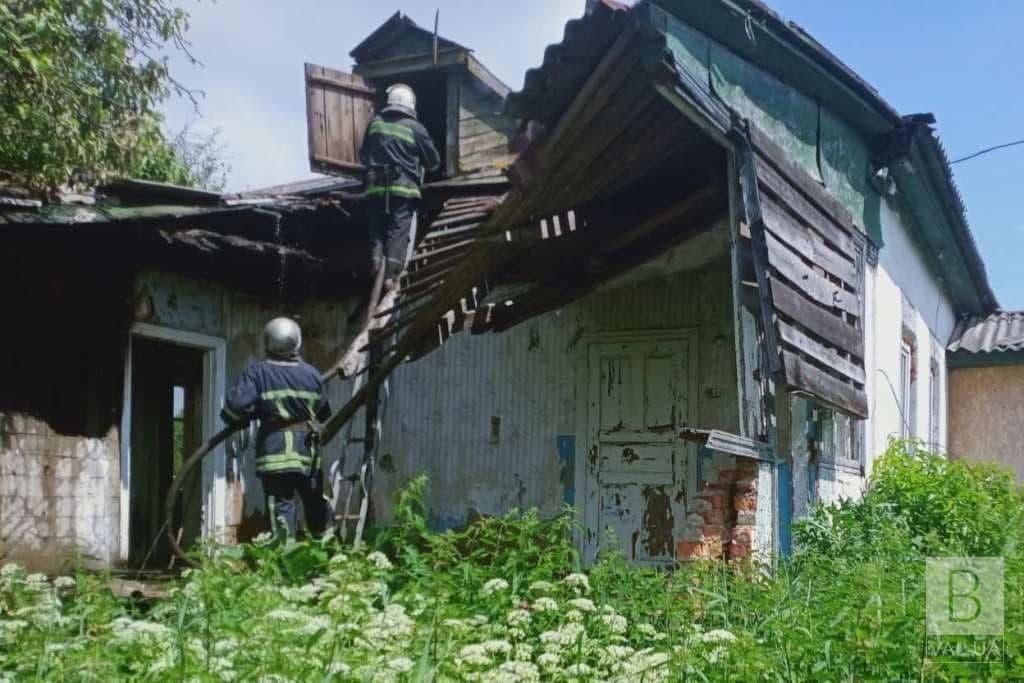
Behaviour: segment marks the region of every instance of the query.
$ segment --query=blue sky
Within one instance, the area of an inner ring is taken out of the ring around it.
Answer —
[[[166,106],[169,126],[174,130],[190,120],[197,131],[219,128],[232,168],[228,189],[249,189],[308,177],[302,68],[305,60],[344,69],[350,65],[348,51],[399,7],[423,26],[432,24],[435,8],[441,9],[441,33],[476,50],[478,57],[515,90],[521,86],[525,70],[540,63],[545,45],[561,39],[564,22],[583,13],[584,0],[387,0],[378,3],[361,0],[221,0],[216,3],[182,3],[192,13],[191,41],[203,68],[191,67],[177,57],[172,64],[175,75],[189,86],[206,90],[198,118],[189,103],[174,100]],[[1024,20],[1024,2],[1013,0],[933,0],[926,4],[910,0],[767,0],[777,12],[801,25],[869,82],[901,113],[934,112],[938,120],[938,132],[953,159],[992,145],[1024,138],[1024,43],[1018,35]],[[954,166],[956,178],[968,207],[969,218],[999,301],[1006,309],[1024,309],[1024,215],[1015,208],[1024,190],[1024,145],[994,153]]]

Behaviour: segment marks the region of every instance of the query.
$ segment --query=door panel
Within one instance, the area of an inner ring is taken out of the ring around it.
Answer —
[[[649,565],[665,565],[674,562],[676,541],[684,523],[687,497],[693,478],[690,472],[695,462],[691,447],[677,439],[678,430],[690,422],[693,365],[693,332],[677,332],[618,338],[614,341],[594,341],[588,348],[587,426],[589,455],[586,471],[587,498],[585,556],[591,561],[606,544],[615,543],[631,562]]]
[[[329,174],[339,174],[358,173],[364,170],[359,158],[359,152],[366,129],[374,114],[374,103],[378,92],[359,76],[317,65],[306,63],[305,68],[308,140],[311,171]]]

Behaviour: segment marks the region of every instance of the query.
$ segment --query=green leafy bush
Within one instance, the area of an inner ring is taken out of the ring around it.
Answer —
[[[1024,564],[1019,551],[1021,492],[1004,476],[960,463],[944,463],[896,444],[877,466],[864,500],[818,509],[795,530],[800,549],[792,561],[767,565],[703,561],[685,564],[670,573],[632,567],[612,552],[584,573],[573,549],[571,516],[543,522],[532,512],[481,520],[457,531],[438,534],[428,530],[421,503],[426,480],[416,480],[399,498],[394,526],[377,534],[372,551],[354,552],[331,539],[278,546],[263,543],[217,550],[199,570],[186,572],[167,598],[145,606],[112,598],[95,576],[49,580],[8,564],[0,573],[0,680],[525,681],[697,681],[1006,680],[1024,677]],[[998,548],[1006,552],[1006,660],[988,667],[937,665],[925,660],[923,563],[931,551],[963,552]],[[995,527],[991,516],[996,507],[1011,523]],[[936,496],[956,495],[956,504],[938,505]]]

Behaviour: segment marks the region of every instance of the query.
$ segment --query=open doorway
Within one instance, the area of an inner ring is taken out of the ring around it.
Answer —
[[[151,570],[168,569],[172,554],[165,534],[168,526],[186,549],[205,537],[214,536],[222,525],[224,482],[223,452],[217,452],[183,484],[172,519],[166,519],[164,504],[166,493],[190,453],[215,431],[219,397],[223,392],[223,341],[215,338],[145,325],[136,325],[133,329],[125,374],[125,405],[122,423],[122,527],[121,560],[133,568]]]
[[[428,174],[427,181],[445,178],[447,174],[449,129],[451,117],[448,89],[453,86],[449,83],[449,73],[435,69],[413,74],[376,78],[372,81],[381,93],[396,82],[404,83],[413,89],[417,98],[417,117],[428,131],[441,158],[439,169]],[[378,104],[378,110],[386,105],[382,102]],[[453,120],[458,121],[457,112]],[[457,130],[451,134],[457,135]]]

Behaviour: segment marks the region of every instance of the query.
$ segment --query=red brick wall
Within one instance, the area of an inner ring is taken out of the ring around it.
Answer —
[[[741,559],[750,555],[756,543],[756,527],[758,466],[756,461],[742,458],[733,458],[719,463],[719,467],[709,472],[699,492],[689,504],[684,537],[677,547],[678,559]]]

